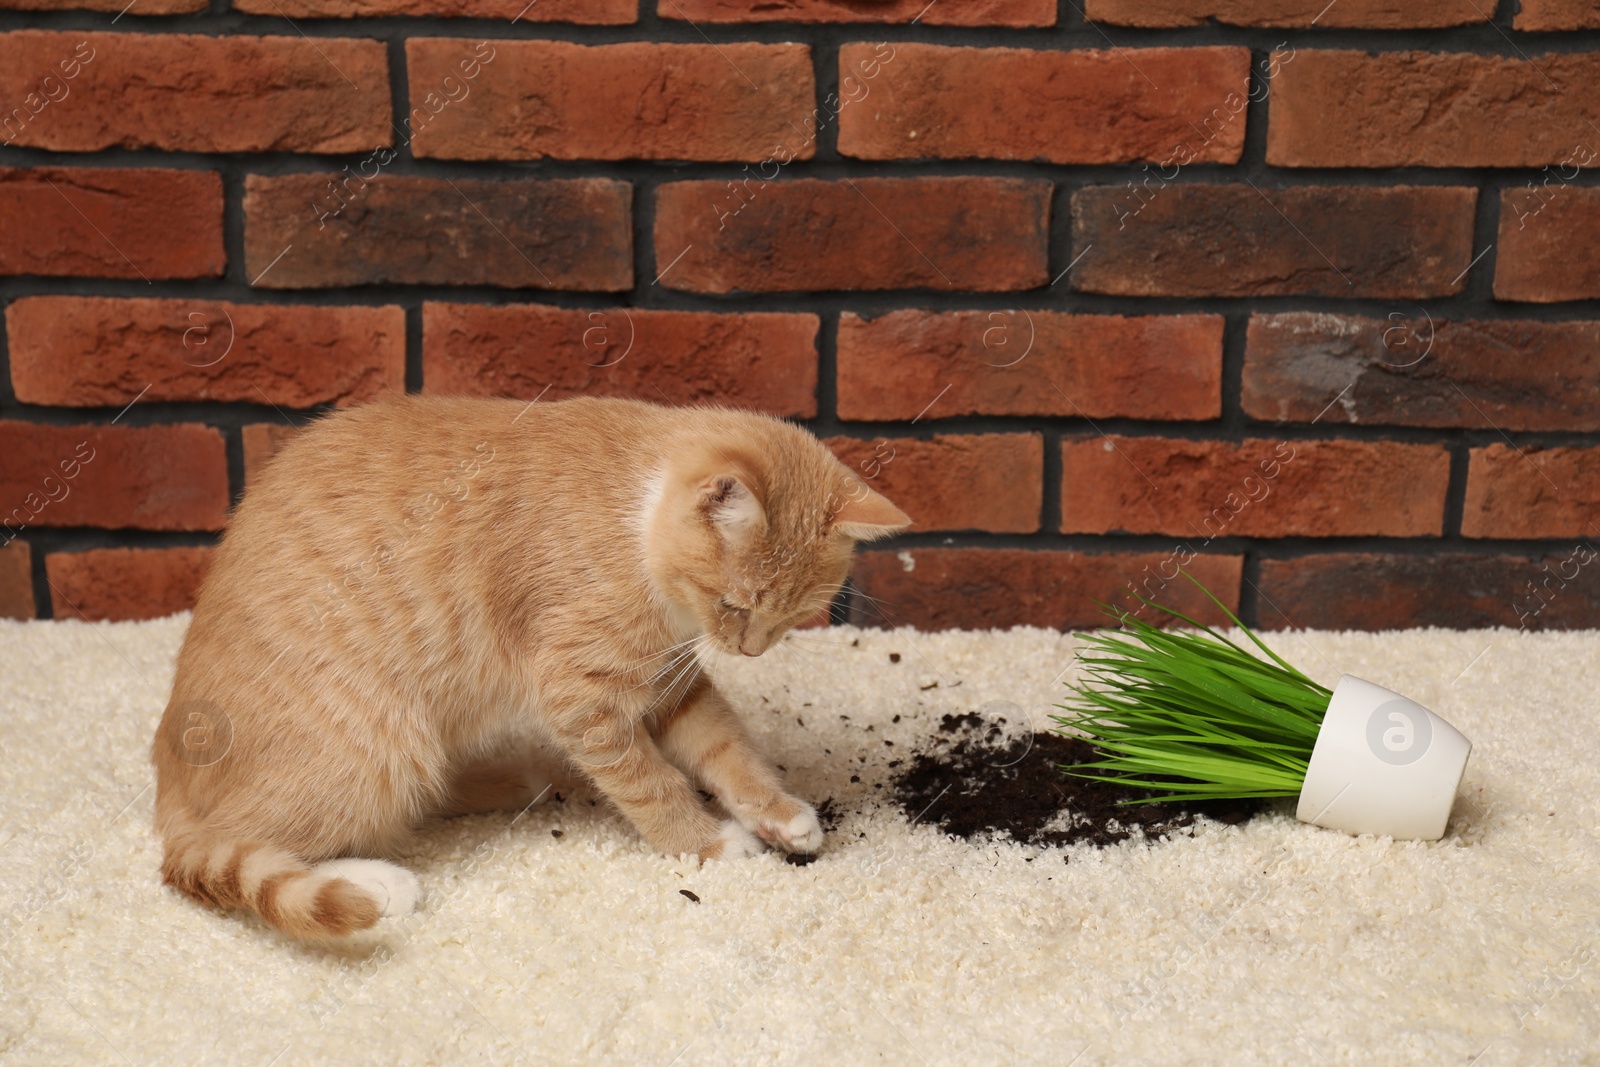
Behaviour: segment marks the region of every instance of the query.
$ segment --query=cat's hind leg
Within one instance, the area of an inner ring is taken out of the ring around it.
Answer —
[[[499,754],[460,763],[450,776],[445,799],[438,812],[445,817],[501,811],[518,812],[547,801],[559,793],[567,795],[585,791],[585,786],[570,770],[555,761],[545,752],[524,750],[506,754]]]

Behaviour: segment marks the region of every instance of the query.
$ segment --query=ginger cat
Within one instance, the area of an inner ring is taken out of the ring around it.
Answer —
[[[816,852],[824,837],[813,807],[790,794],[699,665],[704,649],[755,656],[827,605],[846,577],[854,544],[902,530],[911,519],[845,468],[812,434],[778,419],[719,408],[675,409],[619,399],[549,402],[394,397],[321,420],[276,455],[236,510],[199,596],[152,756],[157,772],[156,828],[165,840],[164,882],[214,906],[253,910],[274,927],[301,938],[336,937],[411,910],[419,894],[414,874],[379,857],[392,852],[426,815],[525,805],[535,794],[519,762],[538,748],[558,753],[626,816],[656,850],[715,859],[754,854],[765,840],[792,851]],[[734,816],[720,823],[702,805],[697,782]]]

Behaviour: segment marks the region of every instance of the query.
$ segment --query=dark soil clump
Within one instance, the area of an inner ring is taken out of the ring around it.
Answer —
[[[1047,731],[1005,740],[1000,729],[973,714],[944,716],[931,750],[914,755],[893,782],[889,795],[914,821],[931,823],[964,839],[996,833],[1028,845],[1059,846],[1087,843],[1101,848],[1139,835],[1150,840],[1189,829],[1201,815],[1230,825],[1243,822],[1264,808],[1260,800],[1232,800],[1124,805],[1120,802],[1148,797],[1147,791],[1065,775],[1058,765],[1093,761],[1096,751],[1088,742]]]

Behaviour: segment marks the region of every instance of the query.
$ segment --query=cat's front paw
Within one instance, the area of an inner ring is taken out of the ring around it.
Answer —
[[[742,858],[759,854],[764,850],[761,840],[735,820],[723,821],[719,834],[700,853],[701,860],[726,860]]]
[[[778,844],[787,851],[801,853],[816,853],[824,842],[824,834],[818,815],[812,806],[803,802],[792,801],[799,809],[785,818],[768,817],[760,819],[755,833],[764,840]]]

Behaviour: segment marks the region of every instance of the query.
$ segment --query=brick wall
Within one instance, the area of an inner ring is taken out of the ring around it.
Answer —
[[[1600,49],[1600,4],[1580,0],[1066,0],[135,0],[0,0],[0,542],[0,615],[111,618],[154,616],[187,606],[230,505],[292,425],[391,390],[555,398],[589,393],[734,403],[803,420],[919,520],[900,541],[866,552],[838,617],[923,625],[1093,624],[1096,600],[1154,591],[1182,564],[1262,626],[1600,626],[1600,228]]]

